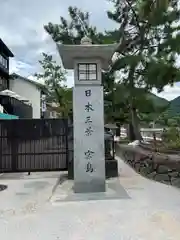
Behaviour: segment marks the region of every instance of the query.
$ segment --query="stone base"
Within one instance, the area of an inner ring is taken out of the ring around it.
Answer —
[[[59,185],[50,200],[53,205],[57,205],[62,203],[63,202],[85,201],[104,200],[126,199],[130,199],[130,197],[126,191],[120,183],[119,178],[112,178],[114,179],[110,179],[106,180],[106,190],[105,192],[87,193],[75,193],[74,190],[74,182],[71,180],[64,181],[63,183]]]
[[[73,189],[75,193],[90,193],[105,192],[105,181],[101,180],[97,179],[99,180],[94,180],[90,182],[75,182],[74,185]]]

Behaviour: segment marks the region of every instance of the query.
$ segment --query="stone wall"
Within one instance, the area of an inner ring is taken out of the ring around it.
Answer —
[[[176,154],[161,154],[144,149],[140,147],[133,147],[135,146],[117,144],[116,147],[116,154],[120,157],[139,173],[144,176],[150,179],[170,185],[177,186],[175,187],[180,187],[180,155]]]

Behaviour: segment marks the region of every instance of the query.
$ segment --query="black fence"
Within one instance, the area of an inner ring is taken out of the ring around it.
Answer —
[[[16,120],[0,120],[0,173],[9,172],[20,172],[59,171],[63,171],[68,169],[69,150],[69,144],[70,140],[68,138],[69,132],[67,119],[20,119]]]

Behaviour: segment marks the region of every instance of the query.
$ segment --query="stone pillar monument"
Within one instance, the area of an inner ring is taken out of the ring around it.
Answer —
[[[103,88],[101,79],[102,69],[107,69],[113,54],[117,46],[116,44],[106,45],[94,45],[89,37],[84,37],[81,41],[81,45],[58,45],[58,49],[62,59],[63,64],[66,69],[74,69],[74,73],[75,85],[73,91],[73,117],[74,121],[73,125],[74,129],[74,189],[75,193],[105,192],[105,168],[104,133],[104,109]]]

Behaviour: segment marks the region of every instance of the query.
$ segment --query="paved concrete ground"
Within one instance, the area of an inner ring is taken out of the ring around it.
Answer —
[[[0,177],[0,184],[8,184],[8,190],[0,193],[0,235],[2,240],[17,240],[21,239],[32,240],[105,240],[113,239],[114,240],[135,240],[139,239],[144,240],[180,240],[180,190],[155,182],[145,179],[137,174],[119,159],[120,174],[119,183],[129,197],[127,198],[111,200],[60,202],[53,201],[57,194],[56,191],[50,201],[53,186],[56,184],[58,173],[50,173],[32,174],[31,179],[26,176],[20,180],[18,176],[11,180],[4,176]]]

